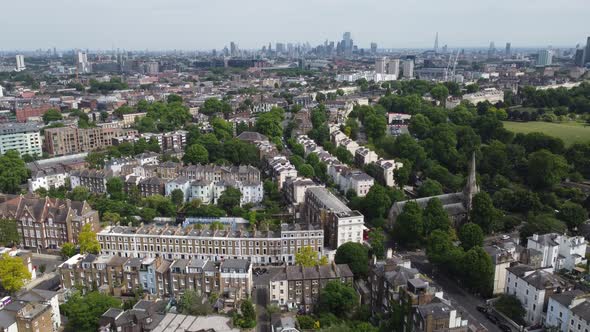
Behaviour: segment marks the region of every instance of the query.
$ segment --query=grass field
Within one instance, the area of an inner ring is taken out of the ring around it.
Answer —
[[[553,123],[547,122],[520,122],[504,121],[504,126],[506,129],[516,133],[522,133],[539,132],[562,139],[567,146],[579,142],[586,142],[590,141],[590,126],[585,125],[584,123],[576,122]]]

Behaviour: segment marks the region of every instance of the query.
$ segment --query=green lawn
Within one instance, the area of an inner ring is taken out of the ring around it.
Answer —
[[[562,139],[567,146],[579,142],[586,142],[590,141],[590,126],[586,126],[584,123],[576,122],[553,123],[536,121],[538,122],[520,122],[504,121],[504,127],[509,130],[518,133],[522,133],[539,132]]]

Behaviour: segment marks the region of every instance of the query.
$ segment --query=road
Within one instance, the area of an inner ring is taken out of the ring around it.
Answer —
[[[409,252],[404,256],[411,260],[413,266],[421,272],[436,282],[443,289],[445,297],[450,299],[453,303],[453,304],[472,317],[478,322],[482,324],[488,331],[495,332],[501,332],[499,328],[485,317],[482,313],[477,310],[477,306],[484,306],[486,301],[469,293],[462,289],[455,281],[451,280],[445,276],[435,272],[432,265],[425,256],[424,252]],[[470,318],[470,324],[475,322]]]
[[[257,317],[257,326],[256,330],[259,332],[271,332],[270,317],[268,314],[266,309],[269,303],[269,291],[268,293],[269,280],[277,273],[281,271],[282,267],[266,267],[267,272],[259,276],[253,274],[253,281],[255,288],[253,291],[253,300],[256,305]]]

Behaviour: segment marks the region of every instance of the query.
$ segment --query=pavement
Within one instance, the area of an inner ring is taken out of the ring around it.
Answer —
[[[477,306],[485,306],[486,304],[485,300],[481,298],[469,293],[463,289],[456,282],[441,274],[434,271],[433,266],[427,259],[424,252],[408,252],[404,255],[411,260],[413,267],[417,268],[421,273],[426,275],[442,287],[445,297],[450,299],[453,303],[455,305],[470,316],[476,321],[470,319],[470,324],[478,322],[484,326],[488,331],[495,332],[501,332],[497,325],[493,324],[486,316],[477,310]]]

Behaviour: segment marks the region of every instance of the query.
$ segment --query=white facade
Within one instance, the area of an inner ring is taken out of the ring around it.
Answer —
[[[525,320],[528,324],[532,325],[543,324],[545,317],[543,310],[546,294],[546,288],[538,288],[528,282],[528,281],[538,277],[547,278],[552,278],[552,272],[551,268],[543,269],[535,269],[524,266],[525,270],[518,271],[519,268],[523,268],[523,266],[519,266],[515,267],[511,267],[507,271],[506,288],[505,293],[517,297],[521,302],[526,311]],[[537,274],[536,277],[532,275]]]
[[[542,235],[535,234],[528,238],[527,249],[533,249],[542,253],[543,258],[542,263],[542,267],[551,267],[555,270],[565,269],[571,271],[577,265],[586,263],[585,257],[587,244],[585,239],[580,236],[569,237],[565,235],[560,235],[556,233],[551,233]]]
[[[389,160],[379,159],[376,163],[382,171],[384,183],[387,185],[385,186],[393,187],[396,185],[394,175],[395,170],[403,167],[403,163],[393,160]]]
[[[575,332],[590,331],[590,320],[589,316],[590,308],[590,302],[584,301],[571,309],[570,321],[567,331]]]
[[[545,326],[548,328],[553,328],[562,331],[578,331],[575,329],[570,329],[574,320],[572,316],[572,309],[582,303],[589,300],[589,295],[580,290],[573,290],[558,294],[551,295],[548,302]],[[574,327],[578,327],[575,324]]]
[[[172,192],[177,189],[181,190],[184,196],[184,202],[188,201],[190,196],[191,190],[191,184],[187,177],[179,177],[174,180],[166,183],[165,188],[165,195],[167,196],[171,196]]]
[[[34,192],[41,188],[48,190],[52,187],[54,188],[58,188],[65,185],[66,179],[70,177],[68,173],[63,167],[60,171],[53,173],[38,174],[28,180],[28,187],[30,192]]]
[[[17,71],[21,71],[26,69],[26,67],[24,61],[24,56],[19,54],[20,55],[16,55],[16,66],[15,70]]]
[[[337,221],[338,233],[338,238],[337,245],[338,247],[346,243],[351,242],[362,243],[363,241],[364,220],[364,216],[359,213],[350,213],[349,215],[338,217]]]
[[[277,180],[279,190],[282,188],[285,182],[288,178],[296,178],[298,174],[295,168],[286,157],[282,156],[277,156],[268,161],[271,168],[271,175]]]
[[[35,155],[40,156],[42,155],[42,143],[40,135],[40,127],[34,123],[26,123],[22,124],[18,123],[8,123],[6,124],[0,125],[0,153],[4,154],[9,150],[16,150],[22,155],[27,154],[33,156]]]
[[[199,199],[203,204],[216,204],[219,198],[229,185],[241,191],[241,196],[240,205],[248,204],[249,203],[256,204],[262,202],[264,193],[263,188],[263,184],[259,181],[251,182],[233,181],[232,183],[228,183],[221,181],[215,182],[203,180],[196,181],[191,184],[189,190],[189,200]]]

